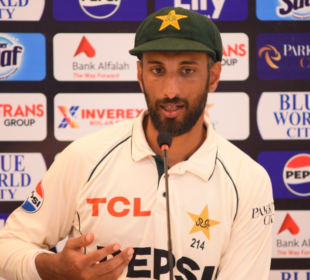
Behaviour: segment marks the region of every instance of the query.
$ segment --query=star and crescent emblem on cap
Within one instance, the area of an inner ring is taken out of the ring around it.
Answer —
[[[171,25],[177,29],[180,30],[180,26],[179,25],[178,20],[189,17],[184,15],[179,15],[175,13],[175,10],[171,10],[168,15],[160,16],[155,17],[163,21],[161,26],[159,30],[160,31],[166,28],[167,26]]]
[[[220,222],[213,220],[209,219],[209,215],[208,206],[207,204],[200,215],[193,214],[188,212],[188,214],[194,222],[194,224],[190,232],[188,233],[191,234],[197,232],[202,231],[206,237],[210,240],[210,228],[219,224],[220,224]]]

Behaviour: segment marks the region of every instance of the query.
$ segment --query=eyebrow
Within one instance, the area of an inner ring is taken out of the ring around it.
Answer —
[[[193,60],[194,61],[183,61],[179,64],[183,65],[194,64],[199,64],[198,62]],[[163,65],[164,63],[160,61],[150,60],[152,61],[148,61],[147,64],[158,64]]]

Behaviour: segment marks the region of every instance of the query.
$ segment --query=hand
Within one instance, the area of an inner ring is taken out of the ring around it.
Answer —
[[[108,245],[106,247],[91,253],[85,255],[83,248],[91,244],[94,239],[94,234],[90,233],[91,234],[84,235],[77,238],[73,238],[68,240],[62,252],[55,254],[40,254],[36,257],[35,261],[38,272],[40,276],[43,280],[53,279],[72,279],[79,280],[98,279],[111,280],[118,279],[122,273],[124,269],[129,263],[133,256],[134,250],[131,248],[127,248],[116,256],[106,261],[99,263],[99,261],[117,251],[120,250],[120,245],[116,243]]]

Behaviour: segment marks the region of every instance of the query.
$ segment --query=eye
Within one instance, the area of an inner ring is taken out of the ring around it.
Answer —
[[[163,73],[163,69],[159,67],[158,67],[151,69],[152,72],[156,74],[159,74]]]
[[[194,73],[194,69],[186,68],[181,71],[185,74],[190,74]]]

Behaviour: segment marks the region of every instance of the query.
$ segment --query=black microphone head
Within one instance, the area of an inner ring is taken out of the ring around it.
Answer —
[[[170,133],[165,131],[161,131],[163,132],[160,132],[157,138],[157,142],[160,148],[163,146],[161,145],[168,145],[170,149],[170,147],[172,142],[172,137]]]

